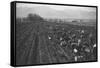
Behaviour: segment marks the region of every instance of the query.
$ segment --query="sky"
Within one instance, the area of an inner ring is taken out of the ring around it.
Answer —
[[[70,18],[75,19],[96,19],[96,8],[92,7],[82,7],[78,6],[80,7],[76,6],[69,6],[55,5],[40,4],[35,4],[21,3],[17,3],[16,8],[17,6],[17,15],[16,13],[17,17],[27,17],[27,16],[29,13],[38,14],[42,17],[47,18],[57,18],[66,19]]]

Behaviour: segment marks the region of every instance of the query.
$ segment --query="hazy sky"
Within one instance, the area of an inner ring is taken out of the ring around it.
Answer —
[[[55,5],[51,5],[37,4],[33,4],[21,3],[17,3],[17,7],[16,5],[17,9],[17,17],[25,17],[30,13],[34,13],[38,14],[43,17],[46,18],[66,18],[64,19],[68,18],[83,19],[96,19],[96,8],[90,7],[84,7],[70,6]]]

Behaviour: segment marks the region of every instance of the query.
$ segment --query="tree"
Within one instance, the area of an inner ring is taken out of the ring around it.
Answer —
[[[43,19],[43,18],[36,14],[31,14],[31,12],[28,16],[28,19],[31,21],[42,21]]]

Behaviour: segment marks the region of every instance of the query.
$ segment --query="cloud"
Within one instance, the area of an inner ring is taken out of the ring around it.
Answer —
[[[84,19],[95,19],[96,17],[96,8],[90,7],[82,7],[78,6],[80,7],[76,6],[64,6],[60,5],[62,6],[58,5],[52,5],[38,4],[31,4],[21,3],[17,3],[17,16],[20,17],[24,17],[28,15],[30,13],[35,13],[41,15],[42,17],[49,18],[69,18]]]

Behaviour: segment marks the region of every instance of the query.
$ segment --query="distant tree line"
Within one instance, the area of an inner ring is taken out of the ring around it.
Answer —
[[[40,16],[38,14],[34,14],[30,13],[30,15],[29,13],[27,17],[19,18],[18,18],[15,20],[19,23],[20,22],[25,22],[29,21],[32,22],[39,21],[43,21],[44,19]]]
[[[36,14],[29,14],[27,18],[31,21],[35,21],[39,20],[40,21],[44,19],[40,16]]]

